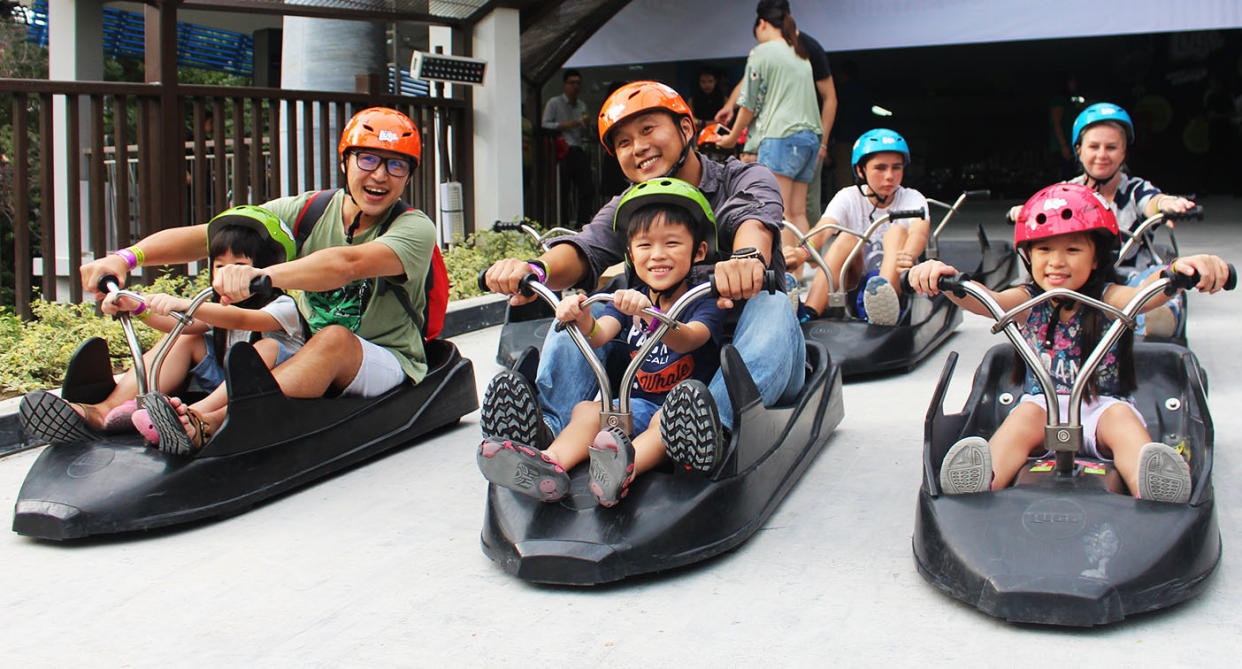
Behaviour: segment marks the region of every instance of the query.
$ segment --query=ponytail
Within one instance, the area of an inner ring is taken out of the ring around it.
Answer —
[[[799,39],[795,21],[791,14],[785,14],[781,26],[782,35],[787,43],[793,48],[797,56],[804,60],[808,59],[809,55]]]

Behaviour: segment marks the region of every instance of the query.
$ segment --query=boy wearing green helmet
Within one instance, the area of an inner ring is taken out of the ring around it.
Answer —
[[[568,423],[545,451],[538,451],[533,443],[514,442],[515,435],[491,435],[483,440],[477,458],[480,469],[491,482],[544,501],[557,500],[569,491],[568,471],[590,457],[590,489],[602,506],[613,506],[624,496],[632,478],[658,465],[670,455],[660,433],[658,417],[665,397],[677,384],[691,379],[706,385],[719,367],[719,348],[725,314],[712,299],[700,299],[680,314],[681,328],[669,331],[644,359],[631,388],[634,438],[619,428],[599,429],[600,402],[583,401],[574,408]],[[641,315],[646,307],[666,310],[689,289],[688,276],[693,265],[712,259],[716,245],[715,218],[705,198],[696,188],[676,178],[662,178],[637,184],[619,201],[613,227],[626,238],[626,260],[644,286],[635,290],[619,290],[598,318],[582,306],[585,295],[563,298],[556,311],[558,321],[576,325],[594,349],[611,344],[622,347],[621,356],[628,359],[642,347],[660,322]]]
[[[278,292],[261,300],[253,297],[234,306],[206,302],[194,313],[194,322],[186,327],[163,361],[156,391],[169,394],[187,384],[190,390],[210,393],[208,397],[187,408],[186,419],[190,425],[189,439],[192,448],[202,447],[212,433],[202,415],[225,408],[223,356],[232,343],[251,340],[256,333],[263,335],[254,346],[269,368],[284,362],[302,346],[303,336],[296,303],[288,296]],[[72,404],[41,391],[24,399],[22,413],[35,435],[56,442],[68,425],[86,433],[120,431],[137,428],[151,443],[165,448],[145,411],[136,408],[137,382],[132,370],[124,375],[107,398],[98,404]],[[214,273],[226,266],[239,264],[262,268],[285,262],[296,255],[294,237],[280,219],[261,207],[245,205],[231,208],[214,217],[207,225],[210,268]],[[107,316],[123,311],[159,331],[170,332],[178,322],[170,313],[188,309],[191,300],[168,294],[150,294],[141,302],[109,295],[100,306]],[[157,346],[145,355],[146,365],[152,365]],[[48,434],[40,434],[39,426],[47,427]]]

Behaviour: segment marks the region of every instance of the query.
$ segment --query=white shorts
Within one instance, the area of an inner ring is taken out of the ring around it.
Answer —
[[[1140,423],[1146,428],[1145,420],[1135,406],[1128,401],[1108,396],[1098,396],[1088,402],[1083,402],[1080,414],[1080,422],[1083,428],[1084,451],[1086,455],[1106,461],[1112,460],[1101,455],[1097,447],[1096,431],[1101,414],[1114,404],[1122,404],[1130,408]],[[1047,408],[1045,396],[1041,394],[1023,394],[1018,403],[1034,403],[1046,412]],[[1058,394],[1060,418],[1064,422],[1068,417],[1070,395]],[[1042,457],[1049,457],[1053,451],[1049,451]]]
[[[373,397],[382,394],[403,382],[406,376],[395,353],[355,335],[362,347],[363,359],[357,374],[341,394],[365,397]]]

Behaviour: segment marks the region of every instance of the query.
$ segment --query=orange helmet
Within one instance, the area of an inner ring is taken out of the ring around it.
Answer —
[[[654,81],[638,81],[620,87],[608,97],[600,111],[598,119],[598,128],[601,141],[609,154],[613,154],[610,132],[616,124],[633,115],[650,110],[661,109],[673,114],[676,119],[682,116],[693,117],[689,107],[677,92],[668,86]]]
[[[729,134],[729,129],[722,124],[714,122],[705,126],[698,136],[697,144],[701,147],[705,145],[715,145],[719,138]]]
[[[415,168],[419,163],[421,156],[421,139],[418,129],[406,115],[393,109],[381,107],[373,107],[358,112],[350,120],[342,133],[338,149],[339,156],[343,159],[348,148],[358,147],[385,150],[403,154],[412,157]]]

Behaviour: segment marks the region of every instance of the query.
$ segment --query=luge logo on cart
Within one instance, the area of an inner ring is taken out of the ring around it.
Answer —
[[[1056,539],[1074,536],[1082,532],[1086,523],[1086,515],[1081,506],[1074,502],[1066,500],[1043,500],[1030,504],[1023,514],[1022,523],[1025,530],[1033,536],[1046,539]]]

